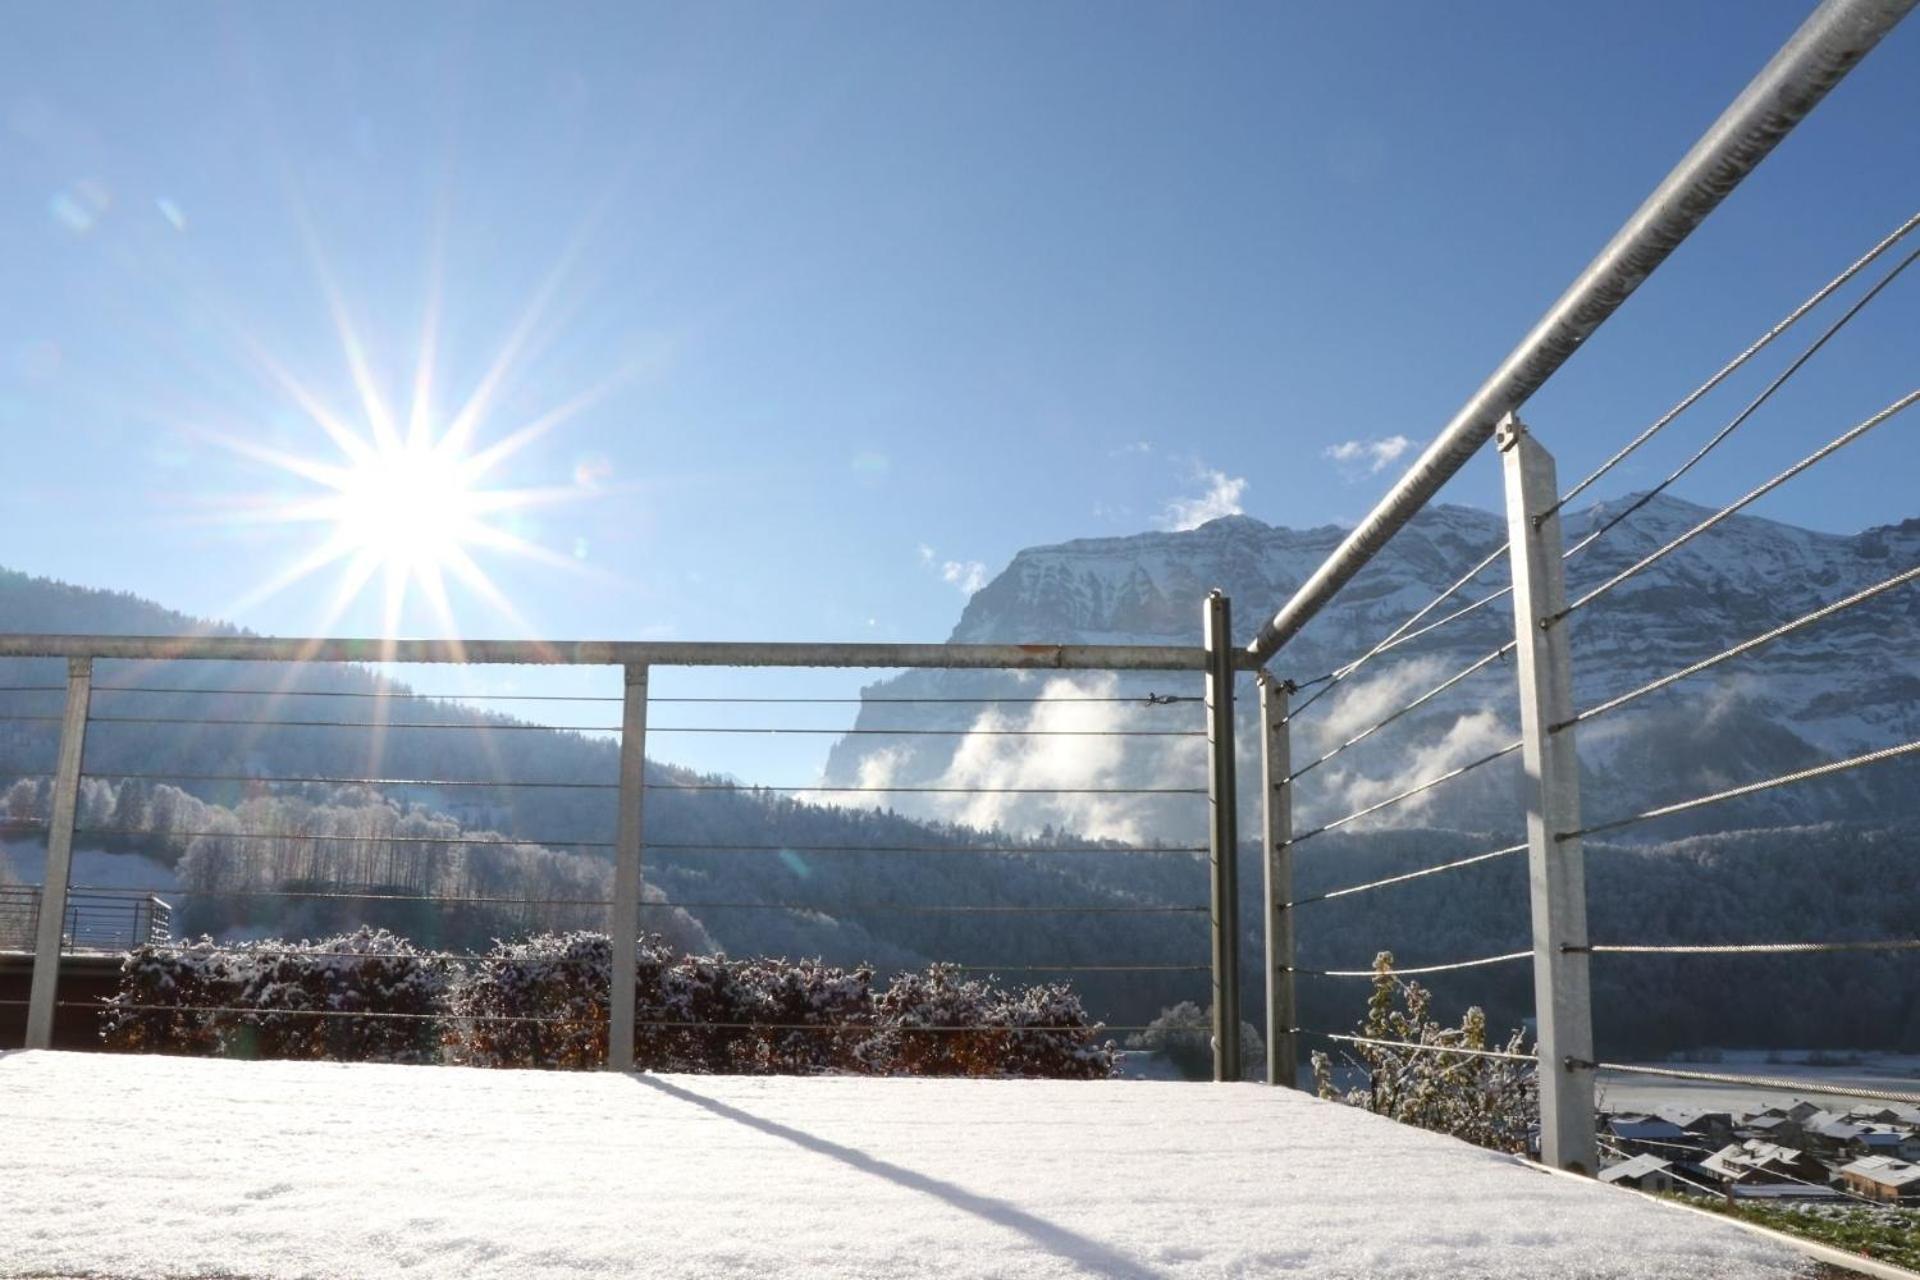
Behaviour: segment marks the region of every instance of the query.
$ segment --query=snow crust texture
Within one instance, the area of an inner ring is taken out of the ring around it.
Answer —
[[[1254,1085],[619,1075],[20,1052],[0,1055],[0,1276],[245,1277],[920,1277],[1625,1277],[1764,1280],[1804,1274],[1792,1252],[1732,1227],[1625,1192],[1534,1171],[1509,1158],[1288,1091]]]

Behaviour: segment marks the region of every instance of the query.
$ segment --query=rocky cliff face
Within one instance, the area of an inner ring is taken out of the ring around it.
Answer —
[[[1018,824],[1090,824],[1103,835],[1190,838],[1198,829],[1198,803],[1186,797],[1111,794],[1118,787],[1201,786],[1204,751],[1199,738],[1144,736],[1199,728],[1198,704],[1146,705],[1147,693],[1197,695],[1193,675],[1039,678],[997,674],[914,672],[870,687],[858,728],[929,726],[980,731],[957,739],[856,736],[841,741],[829,761],[829,781],[993,786],[1022,775],[1091,793],[1049,797],[987,793],[929,798],[927,812]],[[1587,815],[1596,820],[1920,735],[1920,587],[1905,586],[1583,727]],[[1920,520],[1841,537],[1742,515],[1726,521],[1597,599],[1572,619],[1577,706],[1590,706],[1920,563]],[[1237,515],[1185,532],[1084,540],[1026,550],[967,604],[952,641],[1198,644],[1201,601],[1217,585],[1234,599],[1236,634],[1243,640],[1341,541],[1342,529],[1290,530]],[[1505,538],[1502,518],[1480,510],[1438,505],[1421,514],[1271,665],[1277,674],[1306,682],[1363,652]],[[1511,664],[1502,660],[1301,781],[1298,800],[1309,821],[1322,821],[1480,756],[1517,737]],[[1380,658],[1301,717],[1294,754],[1303,763],[1512,638],[1504,600]],[[1898,764],[1823,786],[1783,791],[1693,818],[1689,830],[1904,811],[1915,774]],[[1662,496],[1569,562],[1569,593],[1576,596],[1693,527],[1708,510]],[[1381,818],[1508,831],[1516,826],[1513,761],[1502,761]],[[1633,498],[1568,514],[1569,546]],[[1113,740],[1005,733],[1048,728],[1126,729],[1137,735]],[[1461,596],[1463,603],[1507,583],[1504,559]],[[889,701],[909,698],[1038,699],[972,705]],[[1250,766],[1254,746],[1249,723],[1240,747]]]

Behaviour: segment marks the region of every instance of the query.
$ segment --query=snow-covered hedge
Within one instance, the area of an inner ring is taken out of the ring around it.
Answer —
[[[128,1050],[245,1057],[419,1063],[439,1060],[448,962],[387,931],[362,928],[350,934],[313,941],[264,941],[221,946],[208,939],[186,944],[139,947],[123,963],[119,992],[108,1000],[101,1034],[108,1047]]]
[[[541,935],[503,944],[466,964],[417,949],[389,932],[365,930],[316,942],[199,943],[138,949],[124,962],[120,992],[108,1002],[103,1035],[112,1049],[190,1054],[401,1062],[448,1061],[488,1067],[597,1068],[606,1060],[612,952],[607,935],[583,932]],[[636,1064],[645,1070],[748,1074],[826,1073],[1106,1078],[1114,1072],[1115,1049],[1069,987],[1050,984],[1008,989],[945,965],[899,976],[876,992],[871,969],[844,969],[814,961],[679,954],[655,935],[639,941],[636,990]]]
[[[734,962],[723,955],[674,955],[658,936],[640,940],[636,977],[636,1063],[641,1069],[708,1073],[787,1074],[866,1070],[875,1009],[869,970],[842,970],[813,960],[748,959]],[[603,933],[536,935],[522,942],[499,944],[462,977],[450,993],[451,1056],[481,1066],[591,1068],[605,1062],[612,948]]]
[[[957,966],[935,965],[923,972],[898,975],[875,1002],[880,1028],[872,1055],[878,1069],[891,1074],[1037,1077],[1095,1079],[1113,1076],[1116,1062],[1113,1043],[1098,1038],[1099,1024],[1088,1016],[1078,996],[1068,986],[1046,983],[1010,991],[987,979],[968,978]]]

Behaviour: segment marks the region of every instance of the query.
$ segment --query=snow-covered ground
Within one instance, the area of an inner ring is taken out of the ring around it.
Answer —
[[[1536,1172],[1511,1159],[1345,1108],[1257,1085],[635,1076],[17,1052],[0,1055],[0,1275],[15,1277],[752,1277],[1256,1277],[1658,1277],[1759,1280],[1800,1274],[1794,1254],[1736,1228],[1626,1192]]]

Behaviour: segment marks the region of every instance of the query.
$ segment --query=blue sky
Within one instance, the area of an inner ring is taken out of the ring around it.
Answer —
[[[1805,14],[1802,3],[1147,6],[1057,5],[16,6],[0,63],[0,415],[11,482],[0,491],[1,563],[291,635],[324,620],[338,565],[263,598],[258,589],[327,537],[326,523],[237,520],[238,509],[311,502],[315,484],[220,441],[335,462],[340,452],[288,388],[296,384],[358,432],[372,431],[341,331],[355,335],[368,384],[404,415],[433,311],[435,430],[500,366],[473,437],[480,449],[565,406],[564,419],[501,462],[487,483],[541,496],[494,523],[543,555],[473,552],[518,618],[454,582],[448,599],[463,635],[930,640],[945,638],[972,586],[1025,545],[1154,528],[1230,508],[1292,526],[1357,519],[1392,479],[1380,442],[1426,441]],[[1527,414],[1570,475],[1592,465],[1920,204],[1920,23],[1895,33],[1549,388]],[[1704,501],[1730,497],[1912,387],[1920,316],[1916,271],[1681,493]],[[1845,531],[1916,515],[1913,428],[1895,425],[1759,510]],[[1736,408],[1735,386],[1599,492],[1645,485]],[[332,631],[378,633],[382,593],[353,595]],[[1498,477],[1484,461],[1451,486],[1448,499],[1492,506]],[[400,620],[406,635],[447,629],[416,591]],[[856,688],[844,675],[808,679],[807,689]]]

